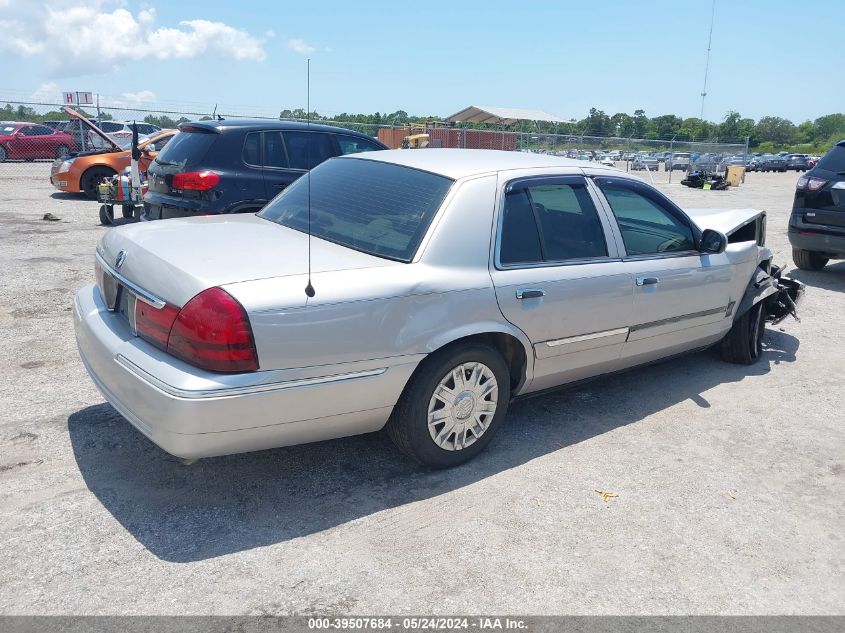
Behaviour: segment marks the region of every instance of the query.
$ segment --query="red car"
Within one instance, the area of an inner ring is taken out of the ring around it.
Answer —
[[[67,157],[71,152],[76,151],[77,145],[72,136],[64,132],[54,130],[47,126],[38,124],[21,122],[0,122],[0,162],[15,159],[31,160],[38,159],[54,159]]]

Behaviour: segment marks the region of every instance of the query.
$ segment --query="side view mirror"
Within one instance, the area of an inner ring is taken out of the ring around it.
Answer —
[[[719,254],[724,252],[728,243],[727,237],[721,232],[710,229],[707,229],[703,231],[700,243],[700,247],[701,251],[710,254]]]

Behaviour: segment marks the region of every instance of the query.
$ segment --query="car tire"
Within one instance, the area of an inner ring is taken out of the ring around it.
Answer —
[[[388,435],[400,450],[419,463],[432,468],[446,468],[456,466],[475,457],[487,447],[504,420],[510,398],[510,374],[503,358],[496,350],[482,343],[464,342],[442,349],[424,359],[406,386],[386,425]],[[463,372],[463,380],[483,381],[475,386],[468,384],[459,391],[456,384],[460,368]],[[485,393],[493,378],[495,382],[493,390]],[[446,393],[445,399],[434,394],[437,390]],[[443,411],[439,420],[436,413]]]
[[[762,352],[762,340],[765,327],[765,314],[763,310],[763,301],[760,301],[735,321],[731,329],[719,344],[720,356],[727,362],[738,364],[751,365],[758,361]]]
[[[829,259],[817,252],[800,249],[793,249],[792,254],[793,260],[800,270],[820,270],[828,263]]]
[[[56,148],[55,159],[59,160],[63,160],[67,158],[70,153],[69,149],[67,145],[62,144]]]
[[[0,162],[4,162],[7,160],[8,156],[6,149],[4,147],[0,146]]]
[[[102,204],[99,208],[99,217],[101,224],[107,226],[113,224],[113,207],[111,210],[108,205]]]
[[[80,178],[80,187],[87,198],[93,200],[97,198],[97,186],[102,179],[116,175],[116,173],[112,168],[97,166],[99,167],[92,167],[85,171]]]

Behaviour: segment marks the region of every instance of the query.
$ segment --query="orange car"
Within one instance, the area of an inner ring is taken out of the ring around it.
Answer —
[[[91,199],[96,199],[96,188],[101,179],[120,173],[131,164],[131,149],[121,147],[79,114],[78,118],[105,142],[106,147],[103,149],[81,152],[63,160],[56,160],[52,165],[50,178],[51,184],[61,191],[70,192],[81,192]],[[138,144],[142,152],[139,161],[139,171],[145,172],[155,156],[177,132],[177,130],[164,130]]]

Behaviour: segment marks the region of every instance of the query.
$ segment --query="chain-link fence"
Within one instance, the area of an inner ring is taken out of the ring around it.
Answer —
[[[730,165],[746,165],[749,157],[747,143],[718,143],[588,136],[573,134],[556,134],[506,129],[481,129],[435,122],[402,125],[321,119],[317,123],[356,130],[377,138],[391,148],[443,147],[451,148],[490,149],[544,153],[587,161],[600,162],[626,170],[638,171],[655,183],[676,181],[686,172],[724,173]],[[137,123],[142,140],[156,135],[161,129],[174,128],[184,122],[222,117],[226,119],[243,117],[276,120],[281,118],[253,108],[243,108],[241,112],[217,111],[216,107],[209,110],[197,107],[131,107],[124,104],[116,105],[84,106],[78,110],[98,127],[105,137],[65,114],[62,104],[7,101],[0,98],[0,179],[20,177],[49,178],[50,164],[76,152],[101,149],[115,145],[128,149],[131,139],[133,122]]]

